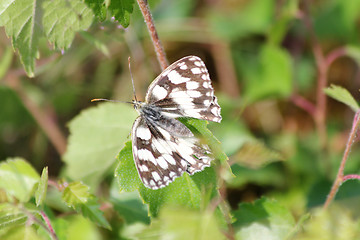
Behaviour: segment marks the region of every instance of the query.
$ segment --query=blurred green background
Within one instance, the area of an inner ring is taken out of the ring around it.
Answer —
[[[287,0],[282,1],[270,0],[158,0],[149,2],[159,35],[170,63],[188,55],[196,55],[202,58],[208,68],[222,111],[223,120],[221,124],[210,123],[209,128],[220,141],[235,177],[224,176],[227,194],[226,198],[233,210],[237,209],[239,203],[254,201],[264,196],[276,199],[290,211],[297,221],[314,207],[322,206],[335,178],[352,124],[354,112],[344,104],[327,97],[327,105],[320,106],[318,88],[323,66],[327,70],[325,88],[331,84],[340,85],[351,93],[355,100],[359,100],[360,77],[359,72],[360,48],[360,0],[305,1]],[[133,96],[127,57],[131,57],[132,70],[138,99],[143,99],[149,84],[161,71],[141,13],[135,3],[129,27],[124,28],[117,21],[107,18],[101,22],[96,18],[88,31],[77,33],[69,49],[62,52],[57,50],[43,38],[39,44],[39,57],[33,78],[27,77],[18,57],[11,49],[11,40],[6,36],[4,28],[0,28],[0,97],[2,101],[0,109],[0,159],[5,160],[10,157],[23,157],[40,173],[43,167],[48,166],[50,179],[60,179],[66,177],[85,181],[100,198],[111,186],[116,154],[120,151],[129,133],[136,113],[129,108],[124,108],[109,120],[106,114],[112,110],[104,110],[103,118],[112,123],[121,125],[119,135],[105,137],[101,139],[86,139],[86,143],[114,148],[105,162],[92,163],[85,167],[86,160],[76,165],[69,151],[63,155],[70,135],[68,123],[78,116],[86,117],[83,111],[95,108],[99,104],[89,102],[94,98],[107,98],[131,102]],[[341,213],[351,210],[352,233],[357,232],[359,224],[358,219],[360,184],[355,181],[348,181],[342,185],[337,195]],[[359,174],[360,153],[356,140],[345,169],[345,174]],[[88,126],[81,122],[69,126],[84,128],[83,132],[102,131],[91,125],[91,118]],[[316,118],[317,111],[326,111],[322,121]],[[96,233],[103,236],[118,237],[117,233]],[[49,133],[43,130],[45,125],[55,137],[50,141]],[[319,50],[323,60],[316,57]],[[318,218],[320,226],[326,221]],[[111,131],[103,133],[110,135]]]

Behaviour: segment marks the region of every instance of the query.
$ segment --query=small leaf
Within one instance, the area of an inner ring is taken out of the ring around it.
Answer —
[[[285,159],[284,158],[279,152],[269,148],[263,143],[259,141],[250,141],[245,143],[244,143],[242,147],[240,149],[235,155],[235,156],[231,158],[237,163],[241,165],[245,166],[249,168],[257,169],[265,165],[275,161],[282,161]]]
[[[95,47],[102,52],[105,56],[109,57],[110,56],[109,51],[106,45],[92,35],[87,32],[83,31],[81,31],[79,32],[81,36]]]
[[[77,31],[83,30],[87,30],[90,26],[93,20],[93,14],[90,8],[88,8],[86,4],[81,1],[75,0],[69,0],[65,1],[61,0],[54,0],[50,1],[44,1],[42,6],[44,10],[42,21],[45,34],[50,42],[54,43],[56,49],[65,50],[69,48],[74,38]]]
[[[350,93],[346,89],[339,86],[333,85],[331,85],[331,86],[325,89],[324,90],[327,95],[333,98],[338,101],[343,103],[350,107],[354,112],[357,112],[359,110],[359,106],[358,104]]]
[[[13,47],[19,51],[20,59],[29,77],[33,77],[34,75],[35,60],[38,54],[39,39],[41,35],[40,20],[39,18],[42,14],[41,4],[37,4],[37,0],[2,0],[0,4],[0,26],[4,26],[7,34],[12,40]]]
[[[104,218],[103,213],[100,209],[100,205],[97,203],[95,199],[91,199],[86,202],[86,203],[78,205],[77,209],[78,208],[80,210],[84,217],[88,218],[89,219],[93,222],[94,222],[100,226],[108,229],[111,230],[111,227],[107,220]]]
[[[76,208],[77,204],[83,204],[87,202],[91,196],[89,192],[89,187],[80,182],[72,182],[66,186],[63,192],[62,198],[69,207]]]
[[[219,229],[217,222],[213,213],[206,211],[202,212],[190,209],[182,208],[176,208],[166,207],[161,211],[159,219],[155,220],[148,228],[144,230],[139,234],[137,236],[138,239],[162,239],[165,235],[167,239],[180,240],[185,239],[189,240],[208,239],[226,239]]]
[[[104,21],[106,19],[106,15],[107,9],[105,4],[105,0],[85,0],[85,2],[93,11],[93,12],[95,15],[99,20],[100,21]]]
[[[11,204],[7,203],[3,203],[1,204],[0,205],[0,229],[4,229],[8,227],[10,228],[13,227],[17,227],[22,225],[26,222],[27,218],[28,217],[15,206]]]
[[[35,193],[36,205],[37,206],[41,205],[45,199],[46,197],[48,182],[48,167],[45,167],[42,172],[41,179],[40,179],[38,187]]]
[[[12,60],[14,55],[13,51],[9,45],[4,51],[4,53],[2,53],[2,56],[0,60],[0,81],[3,80],[5,75],[11,66]],[[1,10],[1,6],[0,8]]]
[[[264,198],[257,200],[253,203],[245,203],[239,204],[239,209],[233,213],[236,220],[233,225],[236,232],[236,239],[252,239],[265,240],[270,239],[279,240],[286,239],[289,235],[294,230],[295,226],[295,221],[293,217],[289,211],[285,208],[275,201],[268,200]]]
[[[96,184],[110,167],[116,162],[115,158],[125,142],[131,130],[132,125],[137,115],[137,113],[128,105],[120,103],[101,103],[96,107],[90,108],[82,112],[70,122],[69,126],[70,130],[70,134],[68,147],[63,159],[67,163],[66,173],[71,179],[80,180],[88,184]]]
[[[111,1],[109,6],[108,9],[110,12],[112,16],[114,16],[117,21],[125,28],[129,26],[130,22],[130,15],[133,11],[133,5],[135,2],[135,0],[119,0],[115,1]]]
[[[27,202],[30,198],[34,192],[34,185],[38,182],[40,178],[38,174],[29,163],[27,163],[24,159],[18,158],[13,158],[1,163],[0,166],[0,188],[3,188],[6,192],[8,196],[8,199],[12,199],[13,196],[22,202]]]

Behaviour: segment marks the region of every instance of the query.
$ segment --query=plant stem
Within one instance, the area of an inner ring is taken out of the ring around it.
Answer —
[[[15,72],[10,72],[6,77],[5,81],[7,85],[15,91],[18,95],[25,107],[27,109],[39,126],[44,132],[59,154],[60,155],[64,154],[66,150],[66,139],[61,131],[49,114],[45,112],[38,107],[27,94],[22,87],[21,83],[19,79],[19,73]]]
[[[148,6],[147,1],[141,0],[137,0],[138,4],[143,15],[145,21],[152,41],[157,55],[158,60],[163,71],[168,65],[169,65],[166,56],[165,52],[157,33],[151,13]]]
[[[360,180],[360,175],[354,174],[349,174],[351,175],[347,175],[343,177],[343,182],[346,182],[344,181],[355,179]]]
[[[46,224],[50,233],[51,233],[51,236],[55,239],[57,239],[56,233],[55,232],[48,217],[45,213],[46,212],[42,211],[40,213]]]
[[[351,131],[347,142],[343,157],[335,180],[329,194],[328,195],[323,208],[327,208],[333,199],[334,199],[337,192],[340,186],[344,181],[344,168],[347,160],[353,143],[356,137],[356,134],[360,120],[359,116],[360,114],[360,110],[355,114],[354,118]],[[355,175],[347,175],[352,177]]]

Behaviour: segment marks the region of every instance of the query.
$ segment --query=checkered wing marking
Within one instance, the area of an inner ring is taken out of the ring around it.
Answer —
[[[192,175],[196,172],[201,171],[206,167],[210,166],[210,163],[213,158],[207,145],[201,144],[199,140],[195,137],[184,137],[175,136],[160,127],[150,123],[140,116],[135,120],[132,131],[133,156],[137,170],[142,181],[145,186],[152,189],[156,189],[164,187],[173,181],[177,177],[181,176],[185,171]]]
[[[193,56],[187,56],[172,64],[159,75],[152,83],[149,87],[146,97],[146,102],[151,103],[159,107],[161,112],[165,115],[171,117],[181,117],[183,116],[207,120],[217,122],[221,122],[220,107],[217,102],[217,98],[214,94],[214,90],[211,84],[210,76],[204,63],[199,57]]]

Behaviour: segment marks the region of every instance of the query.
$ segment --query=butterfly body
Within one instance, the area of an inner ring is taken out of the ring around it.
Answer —
[[[182,175],[185,171],[191,174],[200,171],[209,166],[213,157],[208,146],[200,141],[187,127],[175,118],[182,117],[189,117],[219,122],[221,121],[220,109],[211,84],[210,78],[205,65],[200,58],[193,56],[189,56],[181,59],[171,65],[160,74],[150,85],[146,95],[145,102],[133,101],[134,107],[139,113],[140,116],[135,120],[132,131],[133,157],[140,177],[145,186],[152,189],[158,189],[166,186],[176,178]]]

